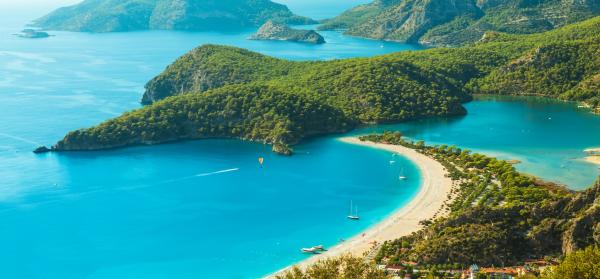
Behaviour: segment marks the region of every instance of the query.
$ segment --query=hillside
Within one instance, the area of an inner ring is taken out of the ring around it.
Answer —
[[[421,229],[409,235],[398,235],[397,239],[376,244],[363,258],[340,256],[322,258],[312,264],[295,266],[275,275],[279,279],[324,278],[341,278],[340,273],[349,278],[470,278],[468,274],[474,274],[473,278],[556,278],[565,279],[598,278],[600,263],[600,178],[588,190],[574,191],[519,173],[511,163],[456,147],[446,145],[430,146],[421,141],[415,142],[405,139],[400,132],[386,133],[362,136],[359,140],[390,145],[398,145],[412,149],[439,162],[448,172],[449,178],[453,181],[452,188],[443,205],[432,219],[420,220]]]
[[[375,16],[386,9],[400,2],[402,0],[376,0],[370,3],[357,6],[346,11],[340,15],[332,19],[324,20],[318,28],[320,30],[344,30],[349,28],[354,25],[360,22],[364,22]]]
[[[86,0],[81,3],[72,6],[60,8],[45,16],[34,21],[34,25],[49,30],[92,32],[111,32],[145,30],[183,30],[192,31],[215,30],[234,30],[259,26],[268,20],[293,24],[302,24],[315,23],[310,19],[295,15],[284,5],[279,4],[266,0],[224,0],[220,1],[208,0],[193,1],[188,0]]]
[[[569,100],[579,100],[595,106],[600,93],[594,85],[599,72],[597,56],[589,56],[599,49],[600,21],[600,17],[541,34],[525,35],[488,34],[485,40],[475,45],[453,49],[431,49],[423,51],[395,53],[377,57],[315,62],[293,62],[269,57],[238,48],[209,45],[197,48],[179,59],[147,84],[143,102],[149,106],[106,122],[96,127],[70,133],[52,149],[57,150],[92,150],[138,144],[150,144],[177,140],[216,137],[230,137],[271,143],[278,152],[291,153],[290,146],[307,137],[328,133],[343,132],[363,124],[397,122],[427,117],[464,114],[463,102],[470,100],[470,95],[478,93],[511,94],[532,94],[525,90],[512,90],[511,84],[540,84],[535,89],[536,94]],[[549,55],[561,63],[522,63],[536,53],[551,48]],[[567,78],[548,78],[549,68]]]
[[[435,0],[400,0],[396,1],[376,1],[370,4],[360,6],[352,9],[335,18],[325,21],[321,29],[347,29],[346,33],[350,35],[379,39],[422,44],[436,46],[458,46],[478,41],[487,31],[495,31],[516,34],[528,34],[546,31],[596,16],[600,14],[600,2],[592,0],[577,1],[565,0],[542,0],[538,1],[520,0],[508,0],[504,1],[492,0],[459,0],[455,1]]]
[[[408,146],[441,162],[449,171],[451,177],[456,183],[444,210],[449,212],[447,216],[423,222],[424,228],[418,232],[384,244],[375,260],[383,264],[400,265],[404,262],[415,262],[422,266],[429,266],[438,264],[467,267],[474,263],[485,266],[507,266],[516,265],[526,260],[547,257],[559,257],[563,254],[568,254],[595,244],[600,244],[600,226],[597,225],[600,220],[600,179],[590,189],[580,192],[571,192],[559,187],[539,182],[516,171],[512,165],[507,162],[488,157],[452,146],[427,146],[422,143],[413,143],[404,140],[400,134],[386,133],[382,135],[373,135],[362,137],[363,140]]]

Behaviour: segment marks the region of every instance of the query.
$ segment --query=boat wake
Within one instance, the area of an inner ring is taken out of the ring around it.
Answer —
[[[30,203],[23,203],[16,207],[6,208],[7,209],[0,208],[0,214],[8,211],[26,207],[29,208],[41,205],[54,203],[63,201],[65,199],[81,199],[87,196],[109,192],[140,190],[141,189],[149,188],[195,178],[198,177],[204,177],[232,172],[241,170],[238,168],[232,168],[223,170],[199,174],[173,179],[166,180],[151,184],[143,184],[124,186],[119,186],[112,188],[100,187],[74,192],[68,192],[56,183],[51,187],[45,188],[41,190],[30,193],[33,194],[44,195],[46,199]],[[2,193],[3,189],[0,187],[0,200],[3,200]]]
[[[186,180],[195,178],[200,177],[205,177],[215,175],[232,172],[240,170],[240,168],[230,168],[232,169],[228,169],[211,172],[205,173],[201,173],[194,175],[172,179],[166,180],[155,184],[155,185],[164,184]]]
[[[21,137],[13,135],[2,133],[0,133],[0,137],[10,138],[11,139],[25,143],[41,146],[39,145],[43,145],[41,143],[31,140]]]
[[[195,175],[197,177],[202,177],[215,175],[220,174],[237,171],[241,169],[237,168],[231,168],[233,169],[229,169],[212,172],[207,173],[203,173]]]

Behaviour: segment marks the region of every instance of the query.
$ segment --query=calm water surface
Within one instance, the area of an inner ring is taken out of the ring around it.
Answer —
[[[600,174],[600,167],[584,161],[585,154],[583,149],[600,146],[600,117],[590,113],[588,109],[578,109],[576,104],[541,98],[525,97],[500,97],[480,96],[474,101],[465,105],[469,114],[464,117],[430,119],[394,125],[382,125],[356,131],[355,135],[376,131],[393,130],[401,132],[414,139],[424,140],[431,144],[452,144],[503,159],[516,159],[523,162],[515,166],[520,170],[555,182],[567,185],[573,189],[584,189],[590,186]]]
[[[58,36],[42,40],[25,40],[12,36],[25,22],[22,17],[1,17],[0,24],[0,198],[0,278],[256,278],[304,258],[297,249],[318,244],[332,245],[357,233],[380,220],[410,200],[418,191],[419,173],[413,164],[401,158],[394,158],[387,152],[346,145],[330,137],[312,140],[297,147],[297,156],[283,157],[272,155],[267,146],[230,140],[209,140],[115,150],[105,152],[34,155],[30,151],[38,145],[54,143],[70,130],[90,126],[138,107],[144,84],[180,55],[204,42],[235,45],[279,57],[297,60],[328,59],[373,55],[419,48],[414,46],[346,37],[336,32],[324,32],[328,44],[317,46],[280,42],[261,42],[245,40],[251,31],[234,34],[167,32],[146,32],[101,34],[53,33]],[[598,173],[597,167],[580,162],[582,148],[600,145],[599,118],[568,104],[539,100],[485,99],[466,104],[470,115],[459,118],[431,120],[372,128],[401,130],[411,137],[438,143],[456,144],[500,156],[525,161],[518,167],[534,174],[569,183],[574,188],[585,187]],[[351,199],[358,205],[361,222],[349,222],[345,219]],[[266,157],[264,168],[258,168],[258,156]],[[398,181],[400,171],[410,178],[405,181]]]
[[[116,150],[106,152],[35,155],[30,152],[37,145],[54,143],[70,130],[90,126],[138,107],[145,82],[159,73],[178,56],[204,43],[230,44],[293,60],[330,59],[372,55],[419,48],[411,45],[379,42],[348,37],[335,32],[323,32],[329,44],[318,46],[280,42],[246,41],[252,31],[233,34],[170,32],[148,32],[97,34],[54,32],[55,37],[41,40],[27,40],[11,36],[25,23],[20,17],[1,17],[5,24],[0,24],[0,195],[0,278],[256,278],[303,259],[300,248],[320,244],[331,246],[379,221],[412,198],[419,188],[419,173],[413,164],[401,158],[391,165],[392,156],[386,152],[345,145],[328,138],[311,141],[299,147],[297,157],[275,157],[267,146],[236,141],[211,140]],[[351,199],[358,205],[361,222],[349,222],[346,217]],[[264,168],[259,168],[256,159],[261,156],[266,157]],[[397,180],[401,171],[411,178],[406,181]]]

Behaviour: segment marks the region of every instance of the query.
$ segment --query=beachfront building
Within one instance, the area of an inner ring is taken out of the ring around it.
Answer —
[[[476,279],[480,269],[479,268],[476,264],[472,264],[469,269],[462,273],[461,279]]]
[[[558,264],[556,261],[552,260],[539,259],[537,260],[530,260],[525,262],[525,266],[524,267],[528,270],[533,272],[537,274],[541,274],[542,273],[547,269]]]

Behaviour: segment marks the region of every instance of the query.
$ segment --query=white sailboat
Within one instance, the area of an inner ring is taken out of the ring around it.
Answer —
[[[358,209],[356,206],[356,212],[357,213],[353,214],[353,208],[352,201],[350,201],[350,213],[347,217],[348,219],[353,220],[359,220],[360,218],[358,214]]]
[[[399,176],[399,180],[406,180],[407,178],[404,174],[404,169],[402,168]]]

